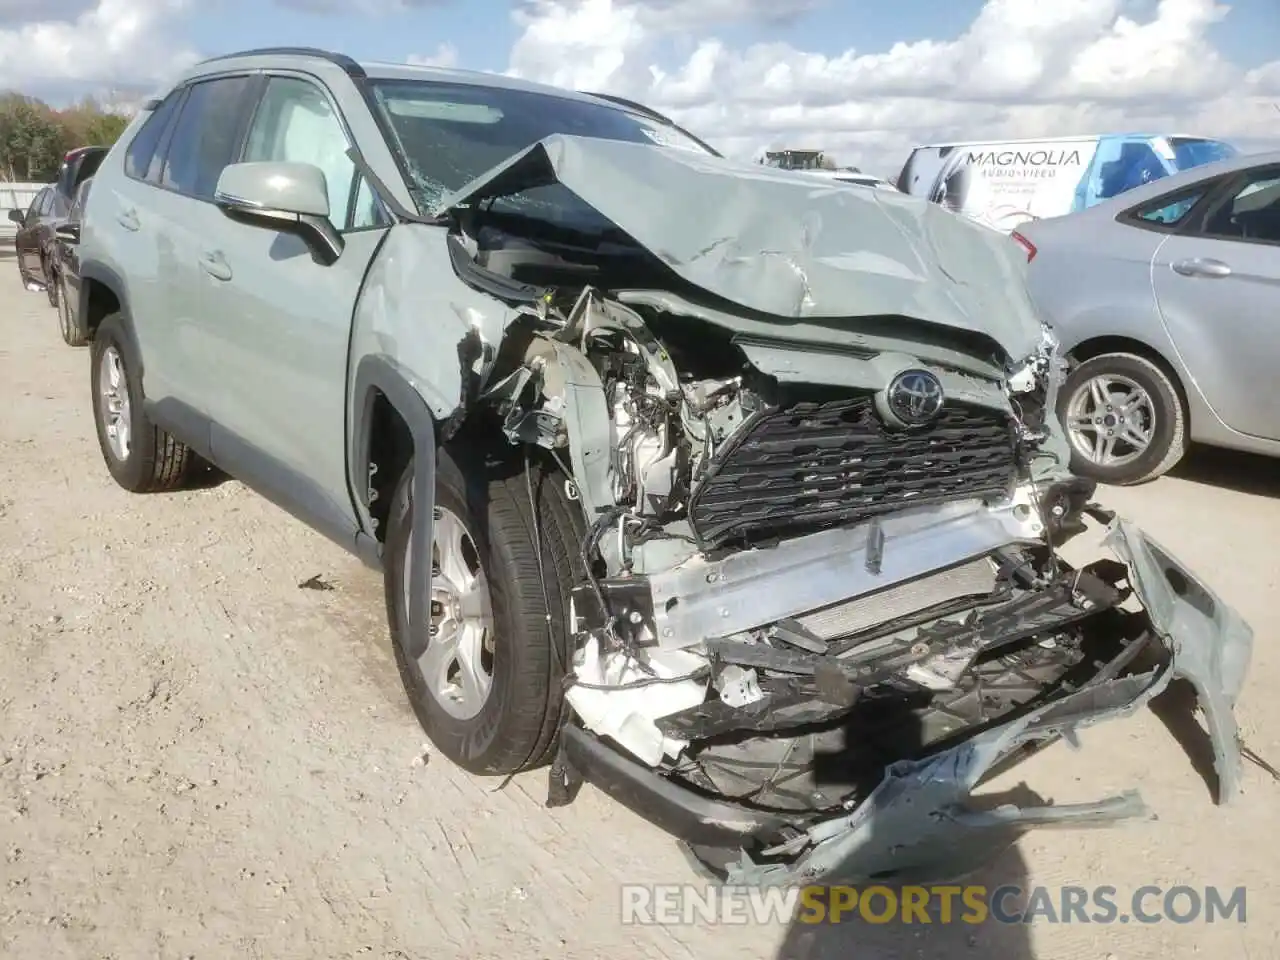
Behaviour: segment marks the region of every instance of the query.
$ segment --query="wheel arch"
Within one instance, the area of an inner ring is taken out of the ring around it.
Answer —
[[[128,307],[127,284],[119,273],[97,261],[82,261],[79,272],[80,281],[75,323],[80,327],[80,331],[87,339],[92,339],[103,319],[116,312],[121,315],[125,332],[128,337],[139,367],[138,373],[140,377],[144,374],[145,362]]]
[[[434,497],[439,429],[434,414],[421,394],[386,357],[372,355],[363,357],[356,366],[353,384],[353,425],[348,453],[349,473],[363,511],[376,520],[383,514],[374,531],[380,547],[385,538],[393,491],[411,457],[413,464],[413,524],[410,547],[416,557],[429,556],[434,532]],[[426,581],[415,577],[410,590],[409,612],[413,622],[425,622],[427,606]]]

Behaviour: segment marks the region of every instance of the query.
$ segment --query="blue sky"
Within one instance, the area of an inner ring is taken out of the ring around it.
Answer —
[[[373,59],[402,60],[413,54],[427,55],[443,42],[458,50],[460,64],[470,69],[503,70],[519,31],[510,15],[509,0],[449,0],[415,9],[376,15],[320,12],[246,0],[214,0],[190,18],[189,34],[204,52],[219,53],[245,47],[282,44],[318,46],[339,49]],[[888,50],[894,43],[956,37],[973,22],[982,6],[981,0],[911,0],[895,3],[848,0],[830,0],[787,24],[729,23],[715,33],[733,47],[780,39],[800,49],[832,54],[851,47],[867,52]],[[1207,30],[1208,37],[1231,59],[1245,68],[1258,66],[1280,55],[1280,2],[1276,0],[1232,0],[1230,14]],[[1156,0],[1131,4],[1135,12],[1155,9]]]
[[[1144,129],[1224,137],[1249,148],[1275,144],[1280,128],[1280,0],[902,0],[887,3],[865,0],[0,0],[0,88],[12,87],[59,102],[88,93],[113,92],[124,101],[155,89],[195,58],[263,45],[325,46],[360,58],[397,61],[443,54],[454,66],[509,72],[551,84],[623,94],[662,109],[729,154],[746,156],[782,146],[819,145],[846,163],[893,173],[913,144],[940,140],[1062,136]]]
[[[1220,24],[1210,28],[1210,36],[1225,54],[1245,67],[1257,67],[1280,54],[1280,3],[1275,0],[1235,0],[1230,15]]]

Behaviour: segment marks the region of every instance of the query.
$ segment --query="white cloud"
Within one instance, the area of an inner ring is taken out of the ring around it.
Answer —
[[[0,88],[13,88],[37,95],[78,86],[82,92],[159,83],[197,57],[192,49],[180,40],[174,27],[187,7],[188,0],[99,0],[95,3],[84,3],[73,19],[56,19],[59,10],[69,10],[75,5],[68,3],[38,8],[34,20],[0,30]]]
[[[1210,42],[1212,25],[1231,13],[1225,0],[988,0],[961,35],[897,43],[884,50],[849,49],[827,55],[775,40],[737,47],[728,41],[747,20],[767,29],[807,13],[830,14],[841,0],[514,0],[512,16],[520,34],[509,54],[509,73],[570,88],[619,93],[651,104],[731,154],[750,156],[768,147],[813,145],[829,150],[843,162],[893,175],[914,143],[934,140],[1156,129],[1229,137],[1249,147],[1280,139],[1280,60],[1247,71],[1230,62]],[[195,44],[184,38],[185,19],[196,0],[0,0],[0,85],[58,99],[114,90],[147,91],[196,58]],[[388,10],[431,5],[444,0],[343,0],[343,9]],[[452,67],[459,62],[457,47],[445,43],[409,61]],[[339,0],[274,0],[335,11]]]
[[[522,33],[513,46],[510,57],[511,73],[572,89],[598,89],[624,93],[646,88],[649,75],[643,59],[652,38],[652,30],[642,22],[642,9],[635,5],[616,4],[609,0],[530,0],[519,6],[513,16]],[[622,74],[629,67],[629,75]]]
[[[275,0],[279,6],[300,10],[305,12],[329,15],[357,12],[373,15],[395,13],[443,5],[451,0]]]
[[[770,146],[822,146],[842,160],[884,173],[895,174],[912,144],[931,140],[1159,129],[1253,140],[1271,138],[1280,118],[1264,95],[1280,93],[1280,62],[1246,73],[1227,61],[1208,41],[1208,29],[1230,11],[1218,0],[1162,0],[1142,16],[1132,0],[1077,0],[1057,5],[1038,0],[989,0],[961,36],[899,43],[879,53],[852,49],[830,56],[775,41],[734,49],[714,36],[714,19],[730,10],[758,20],[788,10],[788,4],[714,0],[682,0],[678,16],[669,0],[535,0],[514,14],[522,32],[511,53],[510,72],[566,86],[616,92],[651,104],[731,153],[751,154]],[[692,22],[706,27],[692,51],[674,61]],[[792,9],[813,5],[793,0]]]
[[[411,54],[407,59],[408,64],[449,68],[457,66],[459,58],[457,48],[448,43],[440,43],[433,54],[425,55]]]
[[[47,21],[60,21],[71,20],[93,6],[93,0],[0,0],[0,24],[21,24],[39,19]]]
[[[657,29],[673,32],[717,26],[731,21],[752,21],[770,25],[790,24],[803,14],[814,11],[831,2],[831,0],[645,0],[639,5],[641,17]]]
[[[1259,95],[1264,96],[1280,96],[1280,60],[1267,64],[1251,71],[1246,76],[1247,86]]]

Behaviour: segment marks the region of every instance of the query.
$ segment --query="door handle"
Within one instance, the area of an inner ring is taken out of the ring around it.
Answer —
[[[231,280],[232,271],[220,251],[211,251],[202,255],[199,261],[201,268],[212,277],[221,281]]]
[[[1172,269],[1179,274],[1190,277],[1221,278],[1229,276],[1232,272],[1229,265],[1219,260],[1208,258],[1193,258],[1176,261],[1172,264]]]
[[[117,213],[117,220],[120,225],[131,232],[137,232],[140,228],[140,223],[135,209],[130,208]]]

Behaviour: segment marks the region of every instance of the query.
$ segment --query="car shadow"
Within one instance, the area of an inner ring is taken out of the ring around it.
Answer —
[[[1151,712],[1158,718],[1189,758],[1196,773],[1202,778],[1212,797],[1216,797],[1219,789],[1212,744],[1207,731],[1197,719],[1198,700],[1195,689],[1189,681],[1180,678],[1172,681],[1162,693],[1152,699],[1149,705]]]
[[[195,471],[185,485],[185,489],[192,491],[203,491],[217,488],[232,479],[229,475],[214,465],[201,459]]]
[[[855,891],[817,891],[820,910],[802,896],[775,960],[831,960],[911,957],[950,958],[992,956],[1008,960],[1034,960],[1027,924],[996,920],[995,907],[1007,921],[1025,906],[1030,873],[1016,843],[1026,830],[1011,822],[975,830],[951,821],[956,808],[933,789],[938,778],[963,777],[964,760],[943,764],[902,791],[912,774],[886,793],[883,805],[861,825],[862,841],[843,863],[865,879],[850,882]],[[814,750],[813,785],[847,788],[863,798],[885,777],[885,764],[902,757],[920,760],[939,753],[941,743],[963,741],[963,734],[940,738],[937,726],[905,700],[890,699],[844,723],[845,743],[828,753],[825,745]],[[1037,808],[1049,802],[1022,782],[1008,790],[976,792],[957,802],[975,814],[1003,807]],[[997,764],[978,780],[979,791],[1005,765]],[[1018,887],[992,904],[991,895],[1000,887]],[[832,910],[841,901],[846,909],[833,921]],[[906,905],[923,904],[923,912]]]
[[[928,924],[918,919],[908,924],[897,916],[885,923],[868,922],[860,917],[835,922],[807,923],[794,919],[776,954],[776,960],[895,960],[906,957],[927,957],[931,960],[970,960],[975,957],[997,957],[1003,960],[1036,960],[1027,923],[1001,922],[989,917],[977,923],[967,912],[960,895],[956,895],[949,922],[945,922],[940,907],[931,901]],[[989,893],[1002,886],[1016,886],[1025,893],[1010,896],[1001,903],[1004,911],[1015,913],[1023,907],[1030,884],[1028,866],[1020,850],[1012,845],[988,866],[955,884],[984,886]],[[900,887],[890,886],[901,901]]]
[[[1276,498],[1280,498],[1280,473],[1275,459],[1260,455],[1216,448],[1195,446],[1167,475],[1191,482],[1217,486],[1243,493]]]

